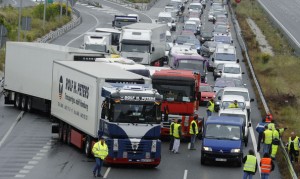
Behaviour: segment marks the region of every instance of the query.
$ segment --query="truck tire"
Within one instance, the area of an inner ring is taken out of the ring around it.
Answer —
[[[67,143],[68,135],[68,125],[66,122],[63,126],[63,143]]]
[[[84,150],[84,152],[87,157],[91,157],[91,137],[87,135],[85,139]]]
[[[21,102],[21,109],[22,111],[26,111],[27,109],[27,96],[23,96]]]
[[[71,143],[71,127],[69,124],[67,127],[66,134],[67,132],[66,137],[66,142],[69,146]]]
[[[32,110],[32,100],[30,96],[28,96],[27,99],[27,107],[26,108],[27,112],[31,112]]]
[[[59,140],[62,141],[63,141],[63,135],[64,137],[63,131],[64,133],[63,127],[64,129],[64,123],[61,121],[60,120],[59,127]]]
[[[22,96],[18,93],[16,93],[15,96],[14,106],[18,109],[20,109],[21,97]]]

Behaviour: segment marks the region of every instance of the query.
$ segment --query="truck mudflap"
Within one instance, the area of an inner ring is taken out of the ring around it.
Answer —
[[[161,141],[159,140],[155,140],[133,139],[106,139],[106,143],[107,143],[109,149],[109,153],[107,158],[105,160],[107,164],[119,164],[140,165],[144,165],[155,166],[159,165],[161,158]]]

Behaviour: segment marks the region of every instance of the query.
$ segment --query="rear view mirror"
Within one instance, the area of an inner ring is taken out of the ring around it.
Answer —
[[[248,127],[251,127],[252,125],[250,121],[248,124]]]
[[[254,100],[255,99],[251,98],[250,102],[253,102]]]
[[[117,51],[120,51],[120,46],[118,44],[117,49]]]
[[[155,47],[152,47],[152,52],[156,51],[155,50]]]
[[[214,58],[212,58],[212,61],[214,61]]]
[[[237,63],[239,63],[239,59],[237,59]]]
[[[221,100],[221,96],[218,96],[218,100]]]
[[[245,72],[242,72],[242,74],[245,74]]]

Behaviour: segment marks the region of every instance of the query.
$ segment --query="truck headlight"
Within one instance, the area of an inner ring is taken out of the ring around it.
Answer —
[[[231,149],[231,153],[240,153],[240,149]]]
[[[203,150],[206,151],[212,151],[212,148],[210,147],[203,147]]]
[[[118,141],[119,140],[115,139],[113,141],[113,151],[118,151]]]
[[[152,141],[151,152],[156,152],[157,142],[158,141],[154,140]]]

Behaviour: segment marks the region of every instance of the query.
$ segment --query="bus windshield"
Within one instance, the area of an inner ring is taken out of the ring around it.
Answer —
[[[178,64],[177,69],[187,70],[191,70],[196,71],[201,73],[199,74],[202,74],[206,72],[205,68],[205,64],[204,61],[195,60],[191,60],[186,59],[182,60],[178,60]]]

